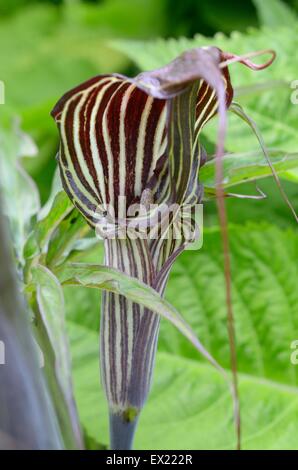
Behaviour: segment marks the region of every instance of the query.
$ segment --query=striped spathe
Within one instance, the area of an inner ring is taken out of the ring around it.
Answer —
[[[94,77],[65,94],[58,102],[52,112],[60,132],[60,146],[58,160],[63,187],[75,205],[91,226],[95,227],[101,221],[102,213],[98,208],[113,207],[116,220],[127,216],[127,209],[131,204],[140,202],[145,192],[149,191],[151,200],[156,204],[167,203],[189,204],[193,206],[202,200],[202,188],[199,182],[199,168],[202,163],[199,136],[201,129],[216,112],[218,107],[217,93],[212,81],[206,80],[200,69],[195,76],[183,73],[183,79],[173,82],[155,78],[157,71],[163,79],[162,70],[147,72],[131,79],[118,75],[105,75]],[[120,416],[124,423],[135,420],[147,397],[150,388],[159,328],[159,317],[151,311],[116,294],[104,292],[102,299],[100,340],[100,355],[102,383],[108,400],[111,414]],[[105,238],[104,242],[105,264],[139,279],[154,288],[163,295],[170,269],[174,261],[184,248],[185,240],[175,240],[172,221],[166,238],[161,236],[153,240],[140,238],[132,239]],[[225,99],[227,107],[232,99],[232,89],[227,68],[217,69],[217,73],[226,93]],[[211,47],[212,54],[205,50],[199,54],[211,68],[220,62],[220,50]],[[152,88],[151,78],[155,80],[156,88]]]

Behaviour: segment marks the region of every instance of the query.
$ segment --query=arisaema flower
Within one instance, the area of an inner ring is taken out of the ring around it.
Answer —
[[[220,116],[218,153],[222,153],[225,112],[232,100],[233,94],[227,63],[236,60],[252,65],[247,61],[212,47],[189,50],[168,65],[157,70],[142,73],[133,79],[115,74],[94,77],[68,92],[59,100],[52,112],[59,129],[61,139],[58,160],[63,186],[70,198],[92,227],[99,227],[104,240],[105,264],[144,282],[163,295],[171,266],[183,249],[193,240],[176,228],[177,208],[190,207],[191,226],[195,227],[193,208],[202,201],[203,189],[199,182],[199,170],[205,159],[199,140],[200,133],[205,124],[219,111]],[[159,317],[154,313],[120,295],[105,292],[102,300],[100,338],[100,357],[102,382],[109,405],[111,444],[112,449],[130,449],[139,413],[149,392],[159,331]],[[133,221],[139,230],[134,230],[134,237],[128,230],[123,237],[123,230]],[[152,214],[154,223],[144,224]],[[175,205],[176,211],[166,209]]]

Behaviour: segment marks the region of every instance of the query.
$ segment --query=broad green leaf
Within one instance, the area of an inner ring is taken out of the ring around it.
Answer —
[[[10,224],[10,230],[18,260],[19,262],[23,263],[23,249],[25,241],[30,231],[32,217],[35,216],[39,209],[39,195],[34,182],[22,167],[21,158],[25,156],[35,156],[37,152],[37,148],[29,136],[23,133],[19,126],[18,122],[5,122],[2,120],[0,124],[0,175],[1,173],[0,185],[4,200],[3,205],[4,212],[8,217]]]
[[[103,265],[78,263],[68,263],[60,269],[55,270],[60,282],[64,285],[82,286],[92,288],[101,289],[118,294],[122,295],[132,301],[150,309],[173,324],[203,356],[227,378],[220,365],[216,363],[204,347],[180,314],[152,288],[135,278],[131,277],[120,271]]]
[[[294,12],[284,1],[280,0],[272,0],[268,1],[260,0],[252,0],[257,10],[259,20],[262,25],[274,28],[281,26],[295,27],[298,19]]]
[[[240,366],[245,372],[263,374],[262,359],[267,358],[265,362],[269,377],[276,378],[280,376],[282,381],[295,383],[298,370],[289,361],[289,344],[298,334],[298,295],[296,287],[298,276],[297,260],[298,256],[298,239],[296,229],[280,229],[267,224],[248,223],[243,226],[231,226],[229,231],[231,240],[232,272],[234,306],[238,341],[241,347]],[[166,292],[166,298],[179,310],[195,331],[202,341],[224,366],[229,368],[229,350],[227,340],[224,282],[222,267],[222,249],[219,229],[214,228],[205,228],[203,246],[201,250],[184,252],[174,264]],[[79,301],[76,301],[76,289],[66,286],[69,302],[68,319],[97,331],[98,323],[99,301],[92,297],[93,291],[79,287]],[[161,348],[174,353],[199,358],[192,346],[168,322],[162,322],[159,344]],[[276,205],[276,212],[272,212],[274,219],[280,221],[280,207]],[[248,201],[237,201],[239,212],[242,205],[244,211]],[[85,315],[88,310],[90,319],[89,323],[84,323]],[[255,206],[265,205],[266,201],[254,201]],[[205,212],[205,220],[208,215],[207,206]],[[98,255],[94,251],[93,260]],[[72,292],[75,301],[72,305]],[[79,304],[82,304],[81,315]]]
[[[158,351],[153,386],[147,403],[141,415],[135,441],[135,449],[235,449],[234,429],[230,396],[225,383],[212,367],[192,359],[165,352]],[[298,415],[298,389],[290,386],[284,386],[272,381],[241,373],[239,377],[242,414],[243,449],[297,449]],[[92,438],[103,445],[108,445],[108,412],[104,395],[100,385],[98,365],[98,333],[69,322],[67,326],[70,335],[72,350],[75,392],[83,427]]]
[[[272,175],[271,170],[261,150],[257,152],[248,152],[231,154],[227,154],[222,158],[223,164],[224,177],[223,184],[225,189],[242,183]],[[269,156],[276,171],[277,172],[283,172],[298,167],[298,153],[283,153],[277,150],[273,150],[269,152]],[[206,189],[211,188],[215,188],[215,172],[216,170],[215,159],[211,159],[200,169],[200,180]]]
[[[298,385],[298,368],[291,363],[291,342],[298,338],[298,295],[297,291],[298,269],[298,238],[295,231],[283,230],[267,225],[249,224],[245,226],[230,226],[233,285],[233,303],[236,322],[241,405],[243,429],[243,448],[256,449],[297,449]],[[204,364],[192,346],[167,322],[162,321],[153,388],[142,414],[136,438],[136,448],[184,448],[188,449],[207,448],[234,448],[234,437],[230,396],[223,380],[212,368]],[[220,233],[218,229],[205,229],[204,244],[202,250],[183,253],[174,265],[165,296],[180,311],[202,341],[224,367],[229,371],[230,363],[226,319],[224,282]],[[108,444],[107,411],[104,396],[99,384],[98,345],[98,323],[84,323],[84,307],[79,315],[79,308],[73,317],[69,311],[68,330],[70,334],[73,361],[75,390],[82,422],[89,435],[102,444]],[[81,288],[81,302],[87,305],[88,289]],[[93,317],[98,316],[98,302],[93,307]]]
[[[52,388],[52,393],[56,402],[56,406],[60,422],[62,433],[68,447],[74,445],[82,447],[80,428],[77,413],[76,406],[73,395],[70,356],[65,324],[65,314],[63,292],[60,284],[56,277],[44,266],[38,265],[32,269],[32,280],[35,285],[36,293],[36,299],[39,316],[37,319],[37,328],[39,340],[44,339],[40,345],[45,356],[46,369],[48,376],[54,374],[64,397],[64,404],[55,386],[55,380],[50,377],[49,381]],[[47,364],[53,354],[53,364]],[[70,420],[72,431],[68,429],[69,424],[68,420]]]
[[[298,385],[298,369],[290,361],[291,352],[290,347],[291,342],[298,337],[298,294],[296,286],[298,279],[298,239],[297,232],[289,229],[284,231],[269,225],[248,224],[244,226],[232,226],[229,231],[230,237],[232,268],[232,292],[238,350],[238,365],[241,372],[292,386]],[[220,233],[217,229],[205,230],[203,247],[199,252],[184,252],[173,268],[165,297],[182,312],[185,318],[192,326],[207,347],[221,364],[228,368],[230,363],[227,337],[224,282]],[[193,350],[172,328],[162,324],[160,339],[160,347],[164,350],[194,358]]]

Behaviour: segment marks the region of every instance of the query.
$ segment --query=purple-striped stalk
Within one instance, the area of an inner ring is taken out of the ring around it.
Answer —
[[[100,226],[107,216],[108,206],[113,208],[116,222],[129,218],[123,203],[125,197],[126,208],[139,202],[148,209],[150,203],[193,207],[201,201],[202,189],[198,178],[200,165],[204,163],[199,140],[200,131],[209,119],[219,111],[221,118],[219,144],[223,146],[224,118],[226,109],[231,103],[233,92],[227,67],[224,62],[233,60],[234,56],[224,54],[215,47],[189,50],[163,68],[150,72],[143,73],[132,79],[117,75],[96,76],[63,95],[51,113],[58,124],[61,141],[58,160],[63,185],[70,198],[92,227]],[[105,292],[102,299],[100,345],[101,376],[110,411],[111,449],[131,449],[136,423],[150,388],[159,328],[159,318],[155,313],[127,299],[123,296]],[[185,237],[175,238],[174,217],[165,229],[161,221],[154,227],[160,229],[159,237],[153,239],[139,236],[135,238],[115,236],[104,240],[105,264],[121,271],[146,283],[163,295],[170,269],[174,261],[188,243]]]

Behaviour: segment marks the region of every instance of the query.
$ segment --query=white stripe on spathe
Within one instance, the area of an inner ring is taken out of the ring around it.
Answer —
[[[142,181],[142,174],[143,164],[145,156],[145,148],[146,128],[153,101],[153,97],[148,96],[141,118],[139,126],[137,143],[136,154],[135,178],[135,182],[134,189],[135,195],[140,195],[143,188],[141,187]],[[154,158],[154,151],[153,156]]]

